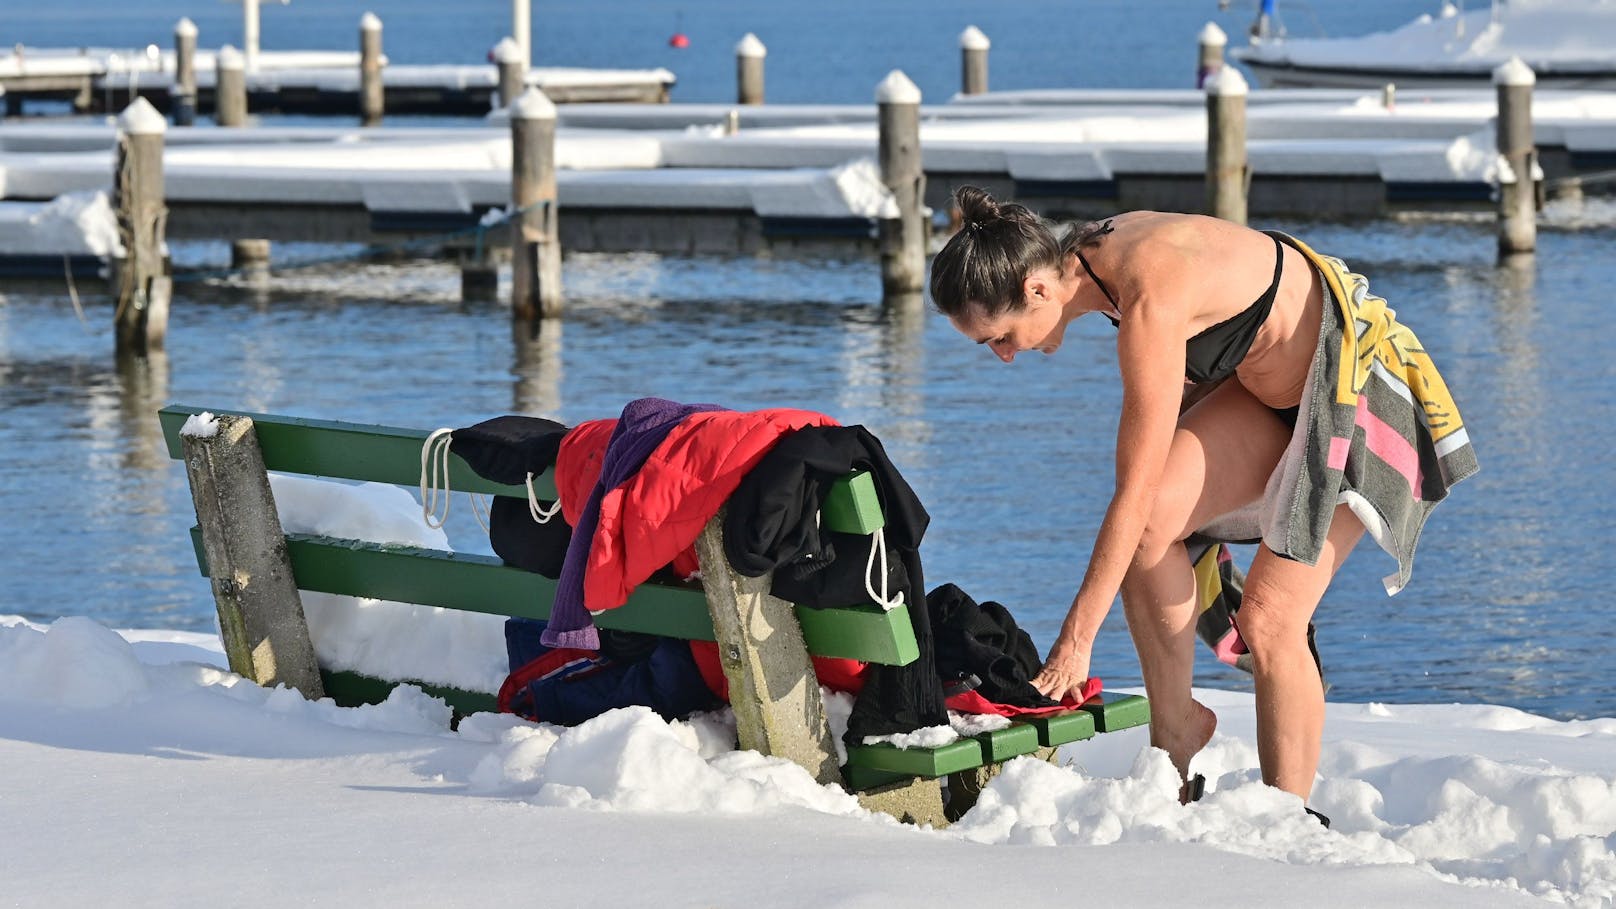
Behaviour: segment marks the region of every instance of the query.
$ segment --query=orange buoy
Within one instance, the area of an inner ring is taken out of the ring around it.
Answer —
[[[688,36],[682,32],[677,32],[671,36],[668,42],[670,47],[680,49],[686,48],[690,45],[690,40]]]

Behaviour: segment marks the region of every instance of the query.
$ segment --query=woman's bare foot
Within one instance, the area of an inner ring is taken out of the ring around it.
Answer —
[[[1153,717],[1151,724],[1151,744],[1166,751],[1186,786],[1180,790],[1180,802],[1188,801],[1190,794],[1188,790],[1189,780],[1188,767],[1191,760],[1209,741],[1215,731],[1217,723],[1216,715],[1207,707],[1191,699],[1183,716],[1166,723],[1161,717]]]

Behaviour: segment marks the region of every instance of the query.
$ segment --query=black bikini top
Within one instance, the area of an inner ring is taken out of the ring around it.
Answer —
[[[1241,312],[1198,333],[1186,342],[1186,378],[1198,384],[1222,379],[1233,373],[1248,351],[1273,305],[1281,281],[1283,264],[1283,247],[1278,237],[1270,234],[1276,245],[1276,263],[1272,281],[1264,293],[1250,306]],[[1096,274],[1080,250],[1074,251],[1081,265],[1120,315],[1120,306],[1104,281]],[[1102,236],[1113,232],[1112,222],[1108,220],[1094,236]],[[1106,314],[1114,326],[1120,327],[1118,317]]]

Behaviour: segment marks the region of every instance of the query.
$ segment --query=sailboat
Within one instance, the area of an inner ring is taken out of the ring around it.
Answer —
[[[1519,57],[1536,73],[1539,85],[1561,88],[1616,89],[1616,0],[1494,0],[1490,5],[1470,10],[1445,0],[1434,15],[1426,14],[1393,31],[1343,38],[1293,38],[1286,35],[1278,19],[1277,0],[1262,0],[1247,46],[1232,50],[1232,56],[1252,73],[1262,85],[1273,87],[1305,86],[1366,87],[1393,84],[1422,87],[1474,87],[1487,84],[1494,69],[1513,57]]]

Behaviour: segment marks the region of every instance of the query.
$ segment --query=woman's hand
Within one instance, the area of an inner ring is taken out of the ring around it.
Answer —
[[[1085,651],[1071,650],[1063,651],[1058,645],[1052,651],[1042,670],[1032,681],[1032,686],[1053,700],[1064,701],[1069,697],[1073,700],[1080,700],[1089,675],[1089,654]]]

